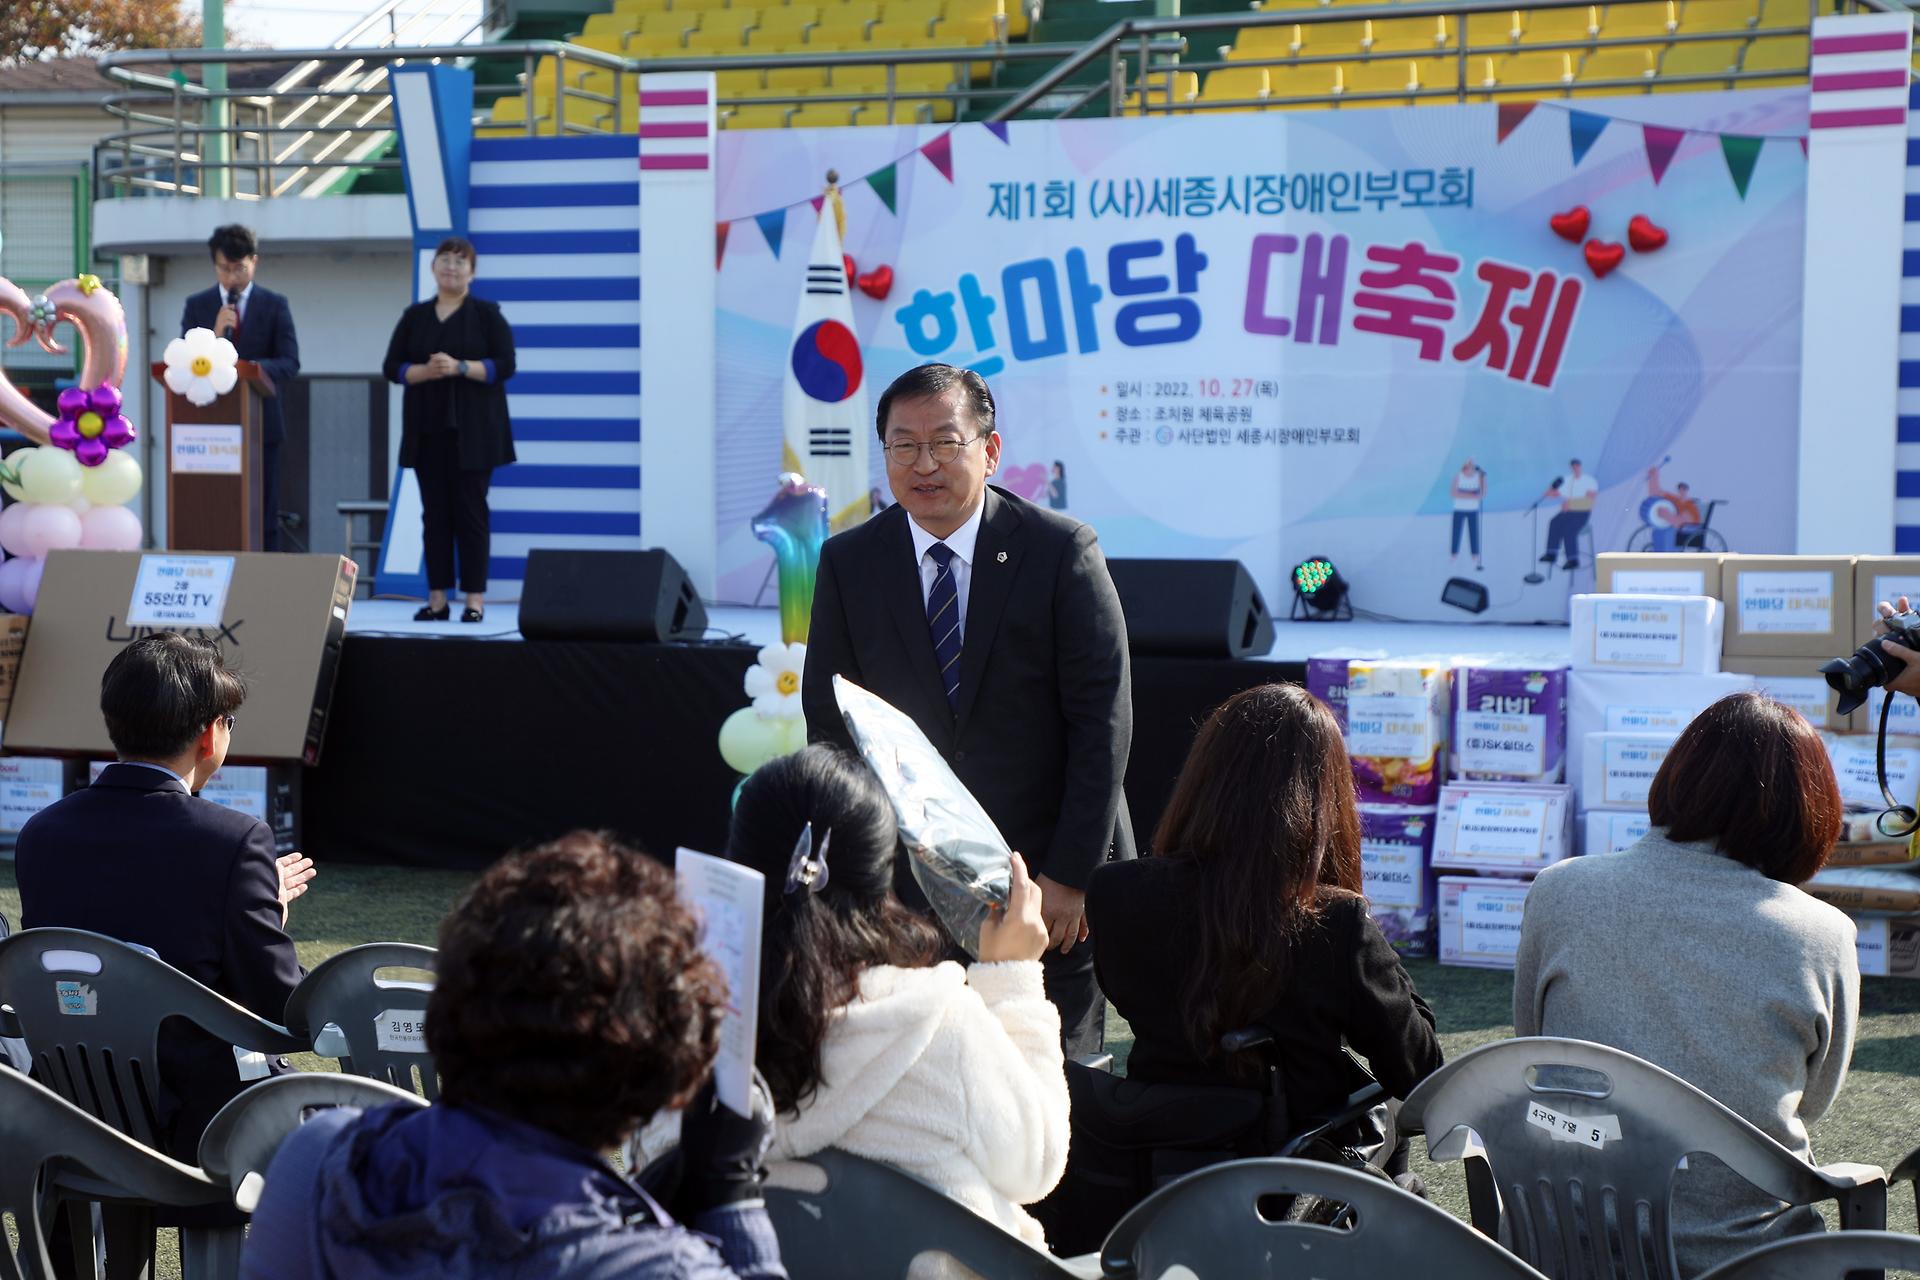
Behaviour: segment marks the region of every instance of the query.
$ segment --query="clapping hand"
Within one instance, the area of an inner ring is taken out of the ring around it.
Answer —
[[[306,892],[312,879],[317,875],[317,869],[311,859],[298,851],[278,858],[276,863],[279,877],[279,900],[282,908],[283,928],[286,922],[289,908],[292,901]]]

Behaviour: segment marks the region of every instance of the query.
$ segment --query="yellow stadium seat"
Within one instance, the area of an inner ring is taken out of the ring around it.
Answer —
[[[826,127],[845,126],[852,123],[854,112],[848,104],[806,104],[795,109],[788,119],[788,127]]]
[[[496,125],[523,125],[527,117],[527,99],[524,95],[514,94],[500,97],[493,102],[489,114],[490,123]]]
[[[885,19],[875,23],[865,32],[868,43],[880,48],[909,48],[920,47],[931,43],[929,24],[910,19]]]
[[[721,118],[721,127],[727,129],[777,128],[784,126],[792,108],[785,105],[756,104],[735,108]]]
[[[1751,26],[1757,14],[1757,0],[1684,0],[1680,9],[1678,30],[1688,33],[1697,33],[1717,31],[1739,31]]]
[[[744,32],[758,24],[759,13],[757,9],[748,7],[729,8],[703,11],[698,14],[698,30],[710,33],[729,32],[744,44]]]
[[[717,93],[721,98],[753,96],[763,88],[762,71],[756,70],[720,70],[716,76]]]
[[[1447,28],[1444,18],[1422,18],[1418,19],[1375,21],[1371,23],[1372,41],[1369,47],[1372,53],[1428,51],[1445,46],[1447,42]]]
[[[612,117],[614,131],[621,133],[635,133],[638,125],[638,105],[637,94],[630,97],[623,97]]]
[[[1615,85],[1607,87],[1583,88],[1577,82],[1572,96],[1612,96],[1645,92],[1651,85],[1657,65],[1657,50],[1645,47],[1612,47],[1589,51],[1579,65],[1578,81],[1609,80],[1615,81],[1634,80],[1645,82],[1642,87]]]
[[[955,87],[955,72],[952,64],[895,64],[891,81],[892,91],[899,96],[915,96],[931,92],[947,92]],[[832,85],[835,92],[885,94],[889,87],[888,68],[883,65],[838,67],[832,73]]]
[[[820,13],[820,20],[823,25],[863,27],[866,23],[877,20],[882,16],[882,6],[878,0],[842,0],[838,3],[822,3]]]
[[[1730,81],[1702,81],[1690,83],[1666,83],[1665,77],[1724,74],[1737,70],[1742,46],[1740,40],[1718,40],[1675,44],[1667,48],[1660,58],[1659,74],[1652,91],[1657,93],[1678,92],[1704,92],[1733,87]]]
[[[744,53],[744,34],[738,30],[711,30],[699,29],[688,34],[685,47],[689,56],[698,53]]]
[[[1768,30],[1807,29],[1810,20],[1809,7],[1806,0],[1761,0],[1756,26]]]
[[[1544,51],[1503,55],[1492,60],[1492,76],[1495,86],[1502,88],[1512,85],[1542,86],[1494,94],[1495,100],[1525,100],[1564,96],[1564,87],[1573,80],[1572,54],[1558,51]]]
[[[1306,64],[1272,68],[1269,78],[1269,96],[1276,99],[1299,98],[1310,96],[1324,97],[1334,92],[1339,82],[1337,64]],[[1317,104],[1298,104],[1286,109],[1298,109]]]
[[[596,13],[588,17],[582,29],[582,36],[591,37],[622,36],[638,25],[634,16],[616,13]]]
[[[616,0],[611,13],[622,21],[627,21],[650,12],[663,11],[670,7],[669,0]]]
[[[874,0],[879,11],[874,15],[875,19],[908,20],[921,20],[930,23],[947,16],[945,0]]]
[[[1469,14],[1466,20],[1466,38],[1469,48],[1476,51],[1518,43],[1524,31],[1523,15],[1519,10]]]
[[[671,6],[674,11],[682,13],[698,13],[728,7],[728,0],[671,0]],[[658,3],[660,0],[644,0],[649,3]],[[631,0],[622,0],[623,3]]]
[[[1199,76],[1195,72],[1175,71],[1170,77],[1164,73],[1153,73],[1146,84],[1127,92],[1121,114],[1132,115],[1178,113],[1188,113],[1199,94]]]
[[[618,55],[624,54],[629,33],[619,32],[576,36],[569,42],[583,48]]]
[[[823,33],[817,28],[809,37],[801,51],[810,53],[833,52],[842,52],[865,49],[865,42],[859,38],[847,39],[836,33]]]
[[[1199,101],[1229,101],[1268,97],[1271,69],[1263,67],[1243,68],[1230,67],[1210,72],[1206,75]]]
[[[627,38],[625,49],[626,56],[634,58],[684,56],[684,42],[682,33],[675,31],[663,31],[652,33],[635,33]]]
[[[1411,59],[1387,58],[1352,64],[1336,65],[1335,90],[1341,95],[1389,93],[1408,96],[1381,99],[1375,98],[1349,102],[1342,101],[1341,105],[1358,107],[1412,105],[1411,94],[1419,88],[1418,69]]]
[[[865,39],[865,34],[871,20],[857,13],[844,12],[838,7],[824,8],[821,22],[813,27],[808,34],[808,43],[824,40],[833,40],[845,43],[862,43]]]
[[[908,121],[944,123],[956,120],[958,113],[956,103],[952,100],[895,100],[893,124]],[[886,123],[884,105],[864,107],[861,114],[863,123],[877,122],[866,118],[871,114],[878,114],[878,123]]]
[[[1252,58],[1285,56],[1297,51],[1301,26],[1297,24],[1277,24],[1242,28],[1233,36],[1231,47],[1235,56],[1245,59]]]
[[[1299,45],[1297,52],[1320,56],[1364,52],[1369,46],[1369,24],[1364,21],[1341,21],[1335,22],[1298,24],[1297,28]]]
[[[994,22],[997,30],[999,19],[1004,18],[1005,33],[1010,39],[1026,36],[1028,29],[1028,21],[1024,0],[946,0],[943,15],[944,21],[984,20]],[[900,17],[890,7],[886,17],[890,20]]]
[[[1795,83],[1805,78],[1808,68],[1808,39],[1803,36],[1754,40],[1748,45],[1742,58],[1741,69],[1746,72],[1767,71],[1789,72],[1793,74],[1758,81],[1740,81],[1737,87],[1750,87],[1755,84],[1766,85]]]
[[[749,49],[766,53],[801,52],[808,51],[803,34],[799,29],[756,27],[745,33],[745,46]]]
[[[1532,43],[1562,42],[1593,39],[1598,33],[1600,24],[1600,11],[1596,5],[1583,8],[1532,10],[1524,14],[1522,44]]]
[[[825,89],[828,84],[828,70],[823,67],[794,67],[788,68],[768,69],[765,73],[765,84],[769,93],[776,92],[787,94],[807,93]]]
[[[670,12],[648,13],[641,18],[639,24],[629,36],[628,47],[632,48],[634,36],[659,37],[669,35],[683,38],[687,31],[696,26],[698,14],[675,14]]]
[[[802,43],[806,31],[818,22],[818,6],[808,5],[770,6],[762,11],[753,32],[771,46],[772,41],[779,40],[792,47]],[[761,43],[750,39],[749,44]]]
[[[1654,3],[1613,4],[1606,7],[1601,24],[1602,34],[1610,38],[1664,35],[1678,28],[1678,0],[1660,0]]]

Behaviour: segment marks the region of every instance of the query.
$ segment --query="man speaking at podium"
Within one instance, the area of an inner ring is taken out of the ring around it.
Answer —
[[[180,332],[203,327],[233,342],[240,359],[256,362],[281,395],[300,369],[295,327],[286,298],[254,283],[259,251],[254,233],[247,226],[232,224],[216,228],[208,242],[217,280],[216,286],[187,297]],[[280,500],[279,451],[286,432],[278,394],[262,398],[262,455],[264,551],[280,551]]]
[[[1001,457],[993,397],[979,373],[933,363],[904,373],[880,398],[877,422],[895,506],[826,542],[820,559],[803,682],[803,702],[811,739],[852,746],[830,684],[841,673],[913,719],[1033,870],[1052,941],[1043,962],[1047,995],[1061,1012],[1064,1047],[1069,1054],[1097,1053],[1103,1040],[1104,1006],[1086,939],[1083,890],[1092,871],[1111,856],[1133,857],[1133,841],[1122,788],[1132,729],[1126,629],[1118,597],[1091,527],[987,484]]]

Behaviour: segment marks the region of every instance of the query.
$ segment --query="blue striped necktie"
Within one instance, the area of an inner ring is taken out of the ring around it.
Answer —
[[[959,663],[962,647],[961,623],[956,584],[951,563],[957,553],[944,542],[935,542],[926,553],[934,561],[937,571],[926,604],[927,619],[942,683],[950,706],[957,714],[959,697]]]

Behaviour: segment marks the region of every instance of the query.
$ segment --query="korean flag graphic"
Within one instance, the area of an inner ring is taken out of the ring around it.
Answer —
[[[837,531],[861,522],[868,512],[869,452],[872,427],[861,352],[856,334],[839,226],[831,203],[823,203],[798,305],[785,382],[783,409],[784,437],[783,466],[826,490],[832,530]]]

